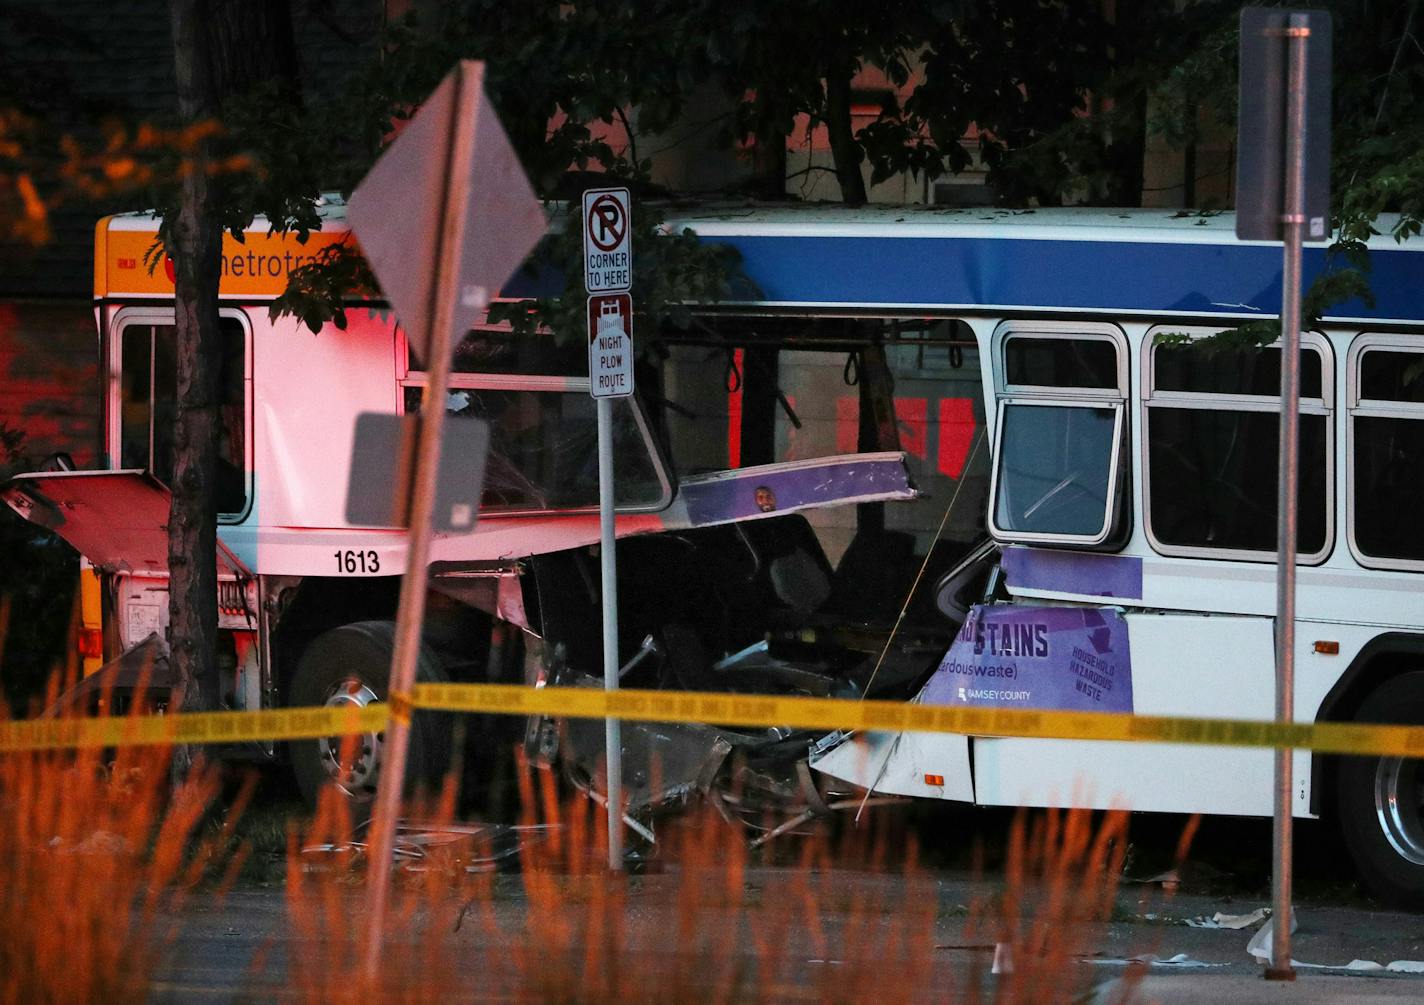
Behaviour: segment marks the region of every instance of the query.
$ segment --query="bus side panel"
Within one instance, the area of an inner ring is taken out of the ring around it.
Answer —
[[[1121,807],[1142,811],[1195,812],[1243,815],[1271,815],[1273,758],[1271,750],[1185,745],[1062,740],[976,738],[974,750],[975,795],[980,804],[997,805]],[[1264,617],[1127,614],[1132,659],[1134,710],[1137,714],[1259,719],[1272,719],[1274,686],[1272,621]]]
[[[364,411],[397,412],[400,406],[393,362],[391,322],[364,310],[349,311],[350,325],[344,332],[329,324],[314,336],[291,318],[269,323],[265,307],[249,309],[254,338],[255,516],[248,524],[261,527],[346,528],[345,506],[357,414]]]
[[[873,788],[875,793],[902,795],[965,802],[973,802],[969,756],[969,738],[958,734],[868,732],[843,743],[820,757],[812,756],[811,765],[818,771],[862,788]]]

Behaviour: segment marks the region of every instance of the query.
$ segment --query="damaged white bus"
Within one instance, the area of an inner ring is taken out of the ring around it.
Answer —
[[[1274,564],[1280,349],[1226,349],[1208,336],[1280,310],[1279,248],[1235,240],[1231,215],[1053,210],[1028,213],[897,211],[893,220],[769,221],[750,237],[743,221],[727,220],[728,238],[750,262],[787,262],[766,297],[787,308],[953,317],[972,331],[981,366],[992,463],[986,518],[991,544],[938,587],[945,616],[969,618],[916,701],[974,706],[1112,711],[1171,716],[1272,719]],[[1424,472],[1424,253],[1380,238],[1371,247],[1376,305],[1348,302],[1303,337],[1296,719],[1422,722],[1424,713]],[[820,772],[881,792],[996,805],[1126,807],[1136,810],[1270,816],[1273,760],[1270,750],[917,734],[886,735],[818,743],[810,763]],[[1294,753],[1294,812],[1336,818],[1363,879],[1377,894],[1398,902],[1424,903],[1424,772],[1416,759],[1319,757]],[[1306,255],[1307,280],[1326,265],[1318,249]],[[697,221],[703,239],[717,239],[717,224]]]
[[[647,352],[621,433],[620,643],[627,686],[880,697],[965,704],[1270,719],[1279,350],[1223,350],[1206,336],[1279,310],[1280,249],[1235,240],[1232,218],[1151,211],[1011,211],[807,206],[699,212],[674,222],[738,250],[748,282],[725,303],[693,308],[690,326],[639,334]],[[355,310],[350,331],[309,334],[265,316],[289,249],[254,230],[246,248],[231,246],[223,305],[231,340],[231,512],[224,517],[223,630],[230,707],[379,700],[402,550],[399,533],[345,526],[341,503],[355,413],[411,406],[422,371],[388,316]],[[1424,478],[1424,254],[1382,239],[1372,248],[1375,307],[1345,303],[1303,341],[1296,719],[1424,721],[1424,531],[1414,515]],[[457,365],[450,406],[503,424],[510,464],[493,466],[479,532],[439,543],[425,677],[595,685],[600,672],[591,423],[580,352],[515,341],[493,328],[473,331]],[[797,820],[872,792],[999,805],[1066,805],[1269,816],[1272,754],[1264,750],[911,734],[821,737],[798,732],[625,724],[625,788],[633,815],[701,794],[753,824],[773,805]],[[96,300],[108,385],[109,472],[22,476],[3,489],[10,506],[64,534],[106,574],[110,656],[162,629],[163,413],[171,285],[137,268],[154,223],[126,216],[101,224]],[[1382,896],[1424,900],[1424,777],[1416,760],[1319,758],[1295,753],[1295,813],[1338,818],[1362,875]],[[596,777],[602,724],[483,722],[463,734],[496,745],[517,725],[531,754],[560,763],[580,785]],[[307,789],[330,777],[357,799],[368,796],[380,753],[375,735],[349,772],[334,762],[334,744],[294,745],[290,755]],[[422,715],[426,770],[448,764],[449,721]],[[1308,250],[1306,280],[1324,266],[1321,251]],[[319,240],[340,238],[339,206]]]
[[[890,409],[885,366],[865,332],[866,363],[849,368],[844,344],[804,379],[773,367],[776,326],[765,319],[693,327],[678,340],[640,339],[649,350],[637,395],[615,405],[620,590],[625,659],[644,652],[628,682],[848,693],[876,643],[832,613],[865,610],[868,577],[837,578],[806,515],[839,507],[852,512],[918,499],[904,452],[856,432],[856,416],[826,419],[804,392],[828,370],[853,402],[872,393]],[[415,410],[425,385],[424,365],[381,303],[349,304],[347,327],[308,332],[293,319],[268,317],[290,270],[347,233],[342,204],[334,199],[308,245],[254,222],[243,243],[226,238],[221,289],[222,387],[218,501],[218,693],[226,710],[368,703],[384,699],[405,541],[403,532],[350,525],[345,516],[356,415]],[[457,347],[447,398],[449,411],[489,421],[491,445],[477,530],[435,539],[419,678],[428,681],[571,683],[600,672],[596,425],[582,336],[514,338],[507,326],[481,323]],[[162,645],[168,619],[167,538],[175,382],[172,273],[144,264],[158,221],[143,213],[100,220],[95,237],[95,309],[103,398],[105,470],[70,471],[62,460],[0,486],[0,496],[19,515],[69,540],[102,580],[102,638],[107,662],[65,699],[76,704],[109,692],[122,699],[143,683],[148,701],[162,706],[175,686]],[[579,785],[593,777],[602,740],[585,750],[574,730],[561,747],[538,725],[497,716],[457,724],[452,716],[419,711],[413,728],[412,779],[436,783],[460,756],[470,785],[508,777],[495,766],[521,742],[562,762]],[[382,736],[362,736],[354,763],[339,763],[340,739],[234,746],[224,755],[287,761],[308,798],[330,781],[361,807],[374,795]],[[788,735],[699,732],[686,762],[703,791],[725,787],[731,747],[782,762]],[[882,672],[878,693],[908,697],[948,643],[953,628],[937,618],[928,638],[907,633],[917,649]],[[636,811],[693,792],[668,757],[664,788],[649,793],[646,769],[629,786]],[[823,523],[836,555],[857,550],[844,517]],[[865,371],[864,389],[842,374]]]

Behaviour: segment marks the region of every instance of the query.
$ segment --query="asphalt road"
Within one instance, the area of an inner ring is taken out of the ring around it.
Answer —
[[[787,989],[781,1000],[796,1000],[799,986],[808,1000],[822,1000],[827,979],[845,988],[868,972],[884,974],[886,1000],[900,1000],[895,981],[913,973],[933,987],[965,990],[976,978],[987,992],[1002,978],[992,975],[995,935],[974,930],[974,903],[999,889],[998,877],[976,880],[968,873],[939,871],[916,879],[847,870],[819,875],[818,895],[796,902],[800,873],[791,868],[759,867],[746,871],[737,905],[729,893],[703,898],[693,917],[698,945],[690,945],[681,933],[687,884],[706,889],[726,887],[726,877],[713,871],[701,877],[677,870],[631,879],[621,920],[590,919],[589,881],[557,880],[560,912],[596,931],[618,931],[624,946],[617,964],[641,975],[639,985],[667,978],[685,996],[680,980],[703,969],[709,982],[735,972],[734,959],[766,968],[759,987],[774,983]],[[1059,980],[1083,991],[1086,1001],[1119,1001],[1122,979],[1130,972],[1136,1000],[1181,1001],[1416,1001],[1424,1000],[1424,975],[1362,968],[1360,961],[1385,966],[1396,961],[1424,961],[1424,916],[1352,904],[1299,903],[1293,956],[1304,964],[1294,985],[1267,983],[1246,948],[1254,930],[1190,928],[1186,919],[1249,913],[1267,902],[1254,898],[1168,891],[1155,882],[1123,884],[1109,922],[1076,931],[1074,951],[1057,965]],[[342,981],[343,959],[298,933],[279,887],[235,890],[221,905],[200,897],[185,911],[177,938],[152,988],[155,1002],[319,1000]],[[416,981],[430,974],[430,945],[438,942],[439,1000],[514,1000],[494,972],[531,944],[524,926],[538,906],[516,874],[496,878],[483,921],[468,917],[456,932],[449,914],[421,916],[410,926],[429,930],[423,940],[395,930],[386,947],[392,973],[405,966]],[[933,945],[908,947],[895,943],[896,918],[933,904]],[[534,950],[539,968],[586,967],[579,952],[563,952],[552,933]],[[340,890],[334,915],[355,930],[365,911],[358,887]],[[510,973],[528,974],[528,960],[510,964]],[[1031,972],[1038,960],[1012,961]]]
[[[604,908],[602,875],[552,874],[530,885],[520,873],[478,876],[404,869],[397,878],[396,914],[411,912],[389,927],[383,971],[397,987],[431,984],[425,1001],[573,1001],[570,985],[608,979],[608,968],[624,975],[617,994],[585,994],[587,1002],[714,1000],[716,988],[754,987],[762,994],[723,1001],[907,1001],[913,988],[935,1001],[991,998],[999,982],[1050,976],[1054,992],[1069,989],[1080,1002],[1276,1002],[1424,1000],[1424,956],[1424,915],[1386,909],[1359,890],[1332,830],[1318,822],[1297,825],[1295,961],[1301,964],[1295,984],[1268,983],[1246,947],[1262,922],[1243,929],[1193,927],[1188,922],[1221,914],[1245,916],[1270,904],[1270,821],[1205,819],[1182,868],[1173,865],[1185,817],[1137,815],[1128,826],[1130,847],[1106,922],[1058,921],[1043,939],[1021,935],[1013,978],[992,973],[1001,930],[988,920],[992,904],[1001,918],[1012,813],[918,804],[894,809],[885,858],[876,872],[851,855],[848,868],[795,868],[796,840],[738,877],[715,852],[698,867],[675,865],[628,879],[620,906]],[[284,892],[285,828],[298,809],[280,791],[251,814],[256,845],[268,831],[266,868],[252,869],[222,903],[206,892],[189,899],[151,988],[154,1002],[326,1001],[348,987],[359,960],[353,938],[314,938],[313,916],[320,913],[327,933],[354,934],[365,919],[364,892],[357,878],[344,875],[294,915]],[[1020,933],[1045,916],[1042,889],[1027,884]],[[456,931],[455,918],[473,882],[485,890]],[[315,877],[333,874],[330,860],[317,853],[303,858]],[[427,878],[445,894],[437,903],[411,892]],[[907,879],[903,850],[913,843],[921,850]],[[515,994],[533,984],[545,989],[540,997]],[[1032,988],[1012,1000],[1041,1000]],[[687,817],[688,833],[705,825]]]

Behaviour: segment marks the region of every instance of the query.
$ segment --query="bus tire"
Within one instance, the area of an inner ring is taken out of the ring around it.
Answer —
[[[1417,909],[1424,905],[1424,759],[1356,756],[1341,758],[1336,773],[1336,808],[1344,840],[1364,884],[1373,894],[1389,904]],[[1365,722],[1424,724],[1424,672],[1415,671],[1388,680],[1363,700],[1355,720]]]
[[[302,653],[289,692],[290,705],[339,707],[385,701],[394,647],[395,625],[387,620],[346,624],[319,635]],[[384,732],[360,735],[354,739],[351,763],[341,765],[342,736],[298,741],[290,744],[291,765],[300,791],[309,805],[315,806],[320,790],[329,783],[345,794],[355,822],[367,819],[374,803]],[[416,711],[411,720],[404,787],[408,795],[421,789],[436,791],[451,764],[452,738],[451,715]],[[438,683],[449,679],[428,647],[422,646],[417,663],[416,681]]]

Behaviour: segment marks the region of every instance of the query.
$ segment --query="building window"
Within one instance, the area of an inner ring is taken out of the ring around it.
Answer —
[[[1349,440],[1352,544],[1361,564],[1384,568],[1420,568],[1424,560],[1424,523],[1418,519],[1417,507],[1424,496],[1424,350],[1379,341],[1379,336],[1363,336],[1353,355]]]
[[[147,470],[167,486],[173,479],[174,428],[176,420],[176,338],[174,325],[132,321],[119,328],[119,468]],[[219,383],[219,441],[215,488],[218,514],[230,518],[247,511],[248,482],[246,456],[246,341],[243,326],[235,317],[220,318],[221,348]]]
[[[1148,332],[1144,433],[1146,445],[1146,519],[1149,537],[1160,553],[1265,560],[1276,550],[1281,348],[1225,346],[1205,338],[1213,331],[1188,329],[1188,342],[1155,343],[1164,329]],[[1330,548],[1333,457],[1330,438],[1331,374],[1327,345],[1319,336],[1305,335],[1301,352],[1300,483],[1298,493],[1298,552],[1304,561],[1322,560]]]
[[[990,492],[990,529],[999,541],[1117,548],[1125,541],[1131,522],[1123,444],[1126,433],[1126,343],[1118,329],[1104,325],[1030,324],[1008,323],[995,333],[995,360],[999,397],[996,450]]]

